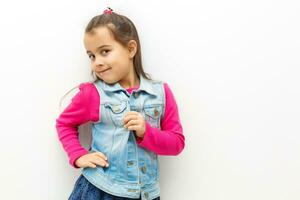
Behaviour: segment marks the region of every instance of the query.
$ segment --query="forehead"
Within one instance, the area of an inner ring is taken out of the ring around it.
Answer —
[[[93,32],[84,34],[84,45],[87,50],[93,51],[97,49],[97,47],[104,45],[113,45],[117,43],[118,42],[114,39],[113,35],[108,28],[104,27],[93,28]]]

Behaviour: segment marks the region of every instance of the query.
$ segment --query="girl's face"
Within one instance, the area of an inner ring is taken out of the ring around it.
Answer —
[[[85,33],[84,40],[84,45],[87,51],[87,53],[91,61],[91,65],[92,69],[99,78],[108,84],[112,84],[118,82],[126,82],[130,81],[135,73],[133,65],[133,58],[136,52],[136,45],[135,41],[131,41],[128,43],[128,47],[125,47],[115,40],[111,32],[105,27],[98,27],[100,28],[95,28],[93,33]]]

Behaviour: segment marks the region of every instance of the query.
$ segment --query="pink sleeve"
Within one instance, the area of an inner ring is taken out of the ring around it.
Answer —
[[[147,122],[146,125],[146,130],[143,138],[137,138],[137,143],[141,146],[160,155],[178,155],[183,149],[185,145],[185,139],[179,117],[177,105],[174,97],[168,85],[164,82],[165,96],[166,102],[165,109],[165,113],[161,125],[161,129],[151,127]]]
[[[85,123],[89,121],[99,121],[99,111],[100,99],[96,87],[91,83],[82,83],[79,87],[80,91],[73,97],[71,102],[60,115],[56,120],[56,126],[58,137],[64,149],[67,153],[69,158],[69,162],[73,167],[78,168],[75,164],[76,159],[88,153],[88,151],[80,145],[80,142],[78,136],[78,126]]]

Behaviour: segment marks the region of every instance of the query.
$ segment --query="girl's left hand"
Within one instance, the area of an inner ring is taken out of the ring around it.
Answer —
[[[129,112],[125,114],[124,121],[124,127],[128,129],[128,130],[135,131],[137,136],[141,138],[143,138],[146,130],[145,120],[143,116],[139,113],[134,111],[129,111]]]

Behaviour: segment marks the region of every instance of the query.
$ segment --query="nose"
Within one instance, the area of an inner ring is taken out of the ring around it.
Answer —
[[[98,66],[102,66],[104,63],[102,58],[99,57],[101,56],[96,56],[95,59],[95,65]]]

